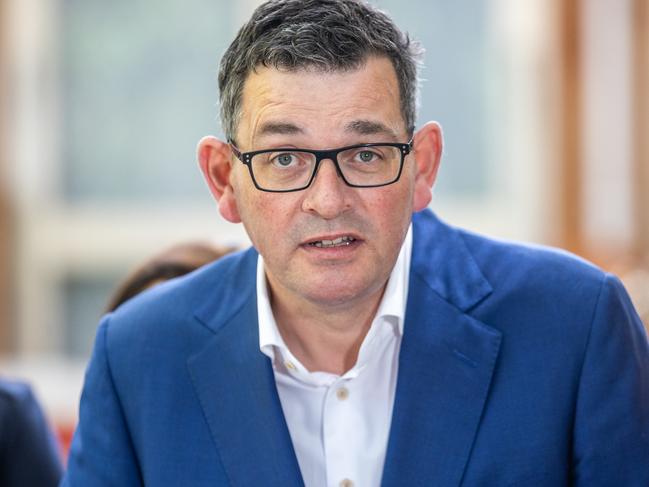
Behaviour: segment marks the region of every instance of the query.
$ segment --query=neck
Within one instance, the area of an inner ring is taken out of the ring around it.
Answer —
[[[280,293],[271,291],[271,304],[276,323],[284,341],[295,357],[310,371],[321,371],[341,375],[353,367],[357,360],[360,347],[371,325],[384,292],[385,286],[358,302],[341,306],[324,306],[318,303],[290,301],[281,297]]]

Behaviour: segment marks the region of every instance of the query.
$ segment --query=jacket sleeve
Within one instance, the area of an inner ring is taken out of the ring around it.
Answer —
[[[79,422],[72,442],[68,464],[68,469],[60,486],[79,487],[112,486],[118,487],[143,485],[138,464],[120,399],[112,377],[107,346],[107,336],[109,329],[110,314],[100,324],[97,333],[94,350],[86,374],[80,403]]]
[[[576,406],[573,443],[573,482],[579,486],[605,486],[609,485],[640,486],[649,486],[649,350],[646,332],[626,292],[618,279],[610,275],[605,277],[593,315],[590,334],[584,356]]]

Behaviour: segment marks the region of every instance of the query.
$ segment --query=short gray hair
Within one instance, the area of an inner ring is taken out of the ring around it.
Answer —
[[[270,67],[291,72],[306,68],[313,68],[325,71],[347,71],[360,68],[369,57],[374,55],[385,56],[392,62],[399,83],[401,111],[407,130],[411,136],[414,131],[418,99],[418,70],[423,51],[419,43],[411,40],[407,34],[401,31],[385,13],[361,0],[269,0],[257,8],[248,22],[243,25],[221,60],[218,79],[220,95],[220,113],[223,129],[227,138],[234,141],[241,113],[243,87],[248,75],[259,66]]]

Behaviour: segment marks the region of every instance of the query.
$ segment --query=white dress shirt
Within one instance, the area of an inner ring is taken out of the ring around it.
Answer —
[[[330,373],[307,370],[287,347],[277,327],[270,304],[262,256],[257,259],[257,286],[260,350],[272,360],[275,380],[280,400],[300,468],[306,487],[372,487],[380,485],[385,458],[392,414],[398,368],[398,360],[406,306],[412,242],[412,226],[408,231],[375,317],[360,348],[356,364],[342,376]]]

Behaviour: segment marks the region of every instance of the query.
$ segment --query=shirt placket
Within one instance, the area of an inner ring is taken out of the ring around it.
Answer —
[[[340,378],[329,387],[325,396],[322,421],[323,429],[323,441],[328,487],[351,487],[356,485],[355,480],[357,476],[356,454],[355,450],[358,446],[358,437],[354,428],[354,418],[357,399],[355,392],[355,384],[358,379],[350,379]]]

